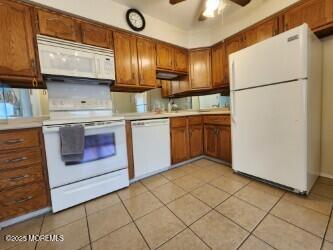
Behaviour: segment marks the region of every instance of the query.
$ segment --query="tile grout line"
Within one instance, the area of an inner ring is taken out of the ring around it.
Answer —
[[[190,230],[194,233],[190,226],[199,220],[213,210],[211,209],[206,213],[192,223],[188,226],[175,214],[174,213],[171,209],[158,198],[155,194],[151,192],[159,201],[163,203],[164,207],[165,207],[178,219],[184,224],[185,228],[179,232],[169,239],[167,240],[157,247],[158,248],[170,241],[171,239],[175,237],[188,228]],[[196,236],[207,246],[211,249],[211,247],[200,237],[195,233]],[[187,194],[190,192],[186,193]]]
[[[130,217],[133,223],[137,229],[140,234],[142,238],[145,242],[149,249],[151,249],[151,248],[148,243],[143,234],[140,230],[134,219],[128,210],[122,199],[119,197],[120,200],[125,209]],[[153,211],[156,210],[155,208]],[[126,224],[128,225],[131,223]],[[141,218],[144,216],[140,217]],[[137,219],[139,219],[138,217]],[[117,230],[119,230],[118,228]]]
[[[87,205],[83,204],[84,206],[86,221],[88,233],[88,237],[89,241],[90,249],[92,249],[92,243],[91,238],[89,225],[88,220],[88,216],[86,206]]]
[[[241,243],[237,249],[239,249],[246,241],[250,236],[250,235],[254,235],[254,236],[262,241],[273,248],[276,249],[276,248],[264,240],[257,236],[253,234],[254,232],[258,227],[270,213],[271,209],[272,211],[273,209],[280,201],[285,194],[285,192],[276,202],[269,211],[265,211],[267,212],[265,215],[257,224],[252,230],[246,239]]]
[[[329,225],[332,219],[332,215],[333,207],[331,207],[331,210],[328,222],[324,233],[323,240],[321,246],[320,250],[321,248],[322,250],[326,239],[326,235],[329,227]]]
[[[44,225],[45,216],[44,214],[42,221],[39,231],[39,235],[41,235],[42,231],[43,223]],[[37,241],[35,245],[35,248],[33,249],[37,250],[37,248],[39,241]]]

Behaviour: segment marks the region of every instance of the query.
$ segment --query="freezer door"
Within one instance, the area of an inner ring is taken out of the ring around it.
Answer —
[[[307,152],[306,113],[306,80],[298,81],[232,92],[231,94],[232,112],[232,140],[233,170],[248,174],[299,190],[306,191],[307,167]]]
[[[308,39],[309,32],[308,26],[305,24],[294,29],[288,31],[269,39],[234,53],[229,56],[229,67],[231,86],[231,90],[236,90],[248,88],[281,82],[307,78],[307,65]]]

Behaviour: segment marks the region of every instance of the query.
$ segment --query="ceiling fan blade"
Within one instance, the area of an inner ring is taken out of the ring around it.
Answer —
[[[198,10],[199,15],[198,17],[198,21],[204,21],[208,18],[202,14],[204,13],[206,6],[205,8],[206,0],[202,0]]]
[[[186,0],[169,0],[169,3],[173,5],[184,1]]]
[[[251,0],[230,0],[230,1],[242,6],[243,8],[245,6],[251,2]]]

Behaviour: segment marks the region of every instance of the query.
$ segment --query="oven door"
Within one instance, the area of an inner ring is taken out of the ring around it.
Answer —
[[[85,128],[85,144],[84,157],[82,161],[66,163],[62,161],[60,150],[60,140],[59,129],[62,125],[43,126],[43,129],[45,145],[47,161],[50,187],[53,188],[61,186],[108,173],[128,167],[126,142],[125,121],[111,121],[109,122],[105,122],[84,124]]]

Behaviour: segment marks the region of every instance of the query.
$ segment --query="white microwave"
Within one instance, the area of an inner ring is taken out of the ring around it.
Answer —
[[[67,41],[46,36],[41,35],[37,35],[37,40],[41,71],[42,74],[47,75],[65,76],[83,78],[101,79],[110,80],[115,80],[114,54],[113,50],[109,49],[92,46],[74,42]]]

